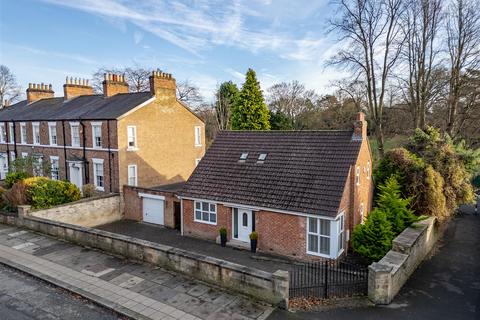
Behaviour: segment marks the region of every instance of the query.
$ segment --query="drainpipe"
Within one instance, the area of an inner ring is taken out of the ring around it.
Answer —
[[[64,160],[65,172],[66,181],[67,180],[69,180],[68,173],[67,153],[66,148],[66,135],[65,126],[65,122],[66,121],[62,120],[63,142]]]
[[[112,177],[111,158],[111,151],[110,132],[110,120],[107,120],[107,131],[108,149],[108,154],[109,172],[109,186],[110,190],[108,191],[112,192]]]
[[[183,218],[183,200],[184,199],[180,198],[181,214],[180,213],[181,223],[181,234],[183,237],[184,233]]]
[[[88,169],[86,155],[86,144],[85,125],[83,121],[84,120],[80,120],[80,123],[82,127],[82,131],[83,151],[84,172],[85,184],[88,184],[89,182]]]
[[[16,123],[12,118],[14,136],[13,138],[14,144],[14,148],[15,158],[19,157],[18,156],[17,151],[16,134]]]
[[[6,159],[7,163],[7,173],[10,163],[10,151],[9,147],[10,139],[11,139],[9,135],[10,132],[9,127],[9,122],[4,122],[4,126],[6,135],[6,145],[7,155]]]

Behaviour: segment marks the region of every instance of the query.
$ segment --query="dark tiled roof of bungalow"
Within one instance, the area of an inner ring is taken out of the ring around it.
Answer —
[[[352,139],[353,130],[348,131],[221,131],[179,194],[181,197],[206,200],[294,212],[332,216],[337,215],[344,188],[346,184],[350,166],[354,165],[360,151],[361,141]],[[265,161],[258,161],[260,154],[266,154]],[[242,155],[248,153],[245,161],[240,160]]]
[[[6,108],[0,110],[0,121],[32,121],[43,120],[47,121],[62,120],[70,120],[83,119],[88,120],[115,119],[133,109],[153,97],[150,92],[141,92],[137,93],[122,93],[106,98],[102,95],[84,95],[65,101],[63,97],[48,98],[43,99],[27,104],[27,100],[22,101]]]

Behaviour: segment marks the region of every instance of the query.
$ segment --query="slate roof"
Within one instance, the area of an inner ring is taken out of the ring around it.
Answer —
[[[181,197],[201,199],[296,212],[332,216],[337,215],[344,188],[347,181],[350,166],[356,162],[362,141],[352,141],[353,130],[348,131],[228,131],[220,132],[179,194]],[[261,153],[267,153],[266,160],[261,164],[256,161]],[[239,161],[240,155],[248,151],[248,159],[243,163]]]
[[[42,99],[27,105],[27,100],[22,101],[6,108],[0,109],[0,121],[25,121],[48,120],[52,121],[57,120],[74,120],[78,119],[93,120],[102,120],[115,119],[153,97],[150,92],[140,92],[138,93],[129,93],[119,94],[106,98],[102,95],[84,95],[65,101],[63,97],[59,97]]]

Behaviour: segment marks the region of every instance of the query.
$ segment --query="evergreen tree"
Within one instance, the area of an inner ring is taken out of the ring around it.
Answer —
[[[259,83],[256,78],[256,74],[254,70],[248,69],[245,81],[240,92],[239,98],[232,113],[231,125],[233,129],[248,130],[270,130],[269,116],[269,112],[264,101],[264,98]]]
[[[231,81],[223,82],[219,87],[216,94],[215,110],[218,128],[221,130],[227,130],[231,128],[230,120],[232,111],[237,102],[239,95],[239,90],[236,85]]]
[[[279,110],[275,112],[271,111],[270,112],[270,122],[271,130],[293,130],[293,126],[292,122],[288,117],[286,114]]]
[[[367,259],[371,261],[379,261],[391,248],[394,235],[387,217],[390,213],[376,207],[369,215],[364,225],[359,224],[355,228],[352,234],[352,242],[353,250]]]
[[[414,215],[413,211],[409,208],[411,200],[410,198],[405,199],[401,197],[401,187],[395,175],[392,175],[386,180],[384,184],[379,186],[379,194],[377,200],[377,208],[378,208],[388,213],[387,218],[391,225],[393,233],[396,235],[400,234],[406,227],[410,226],[413,222],[418,221],[418,217]]]

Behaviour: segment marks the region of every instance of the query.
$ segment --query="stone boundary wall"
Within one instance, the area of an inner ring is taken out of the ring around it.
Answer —
[[[117,254],[132,259],[147,262],[189,275],[204,281],[230,289],[285,308],[288,306],[289,278],[288,271],[277,270],[275,274],[247,267],[212,257],[202,255],[168,246],[105,231],[58,222],[35,217],[25,216],[21,207],[17,217],[0,215],[0,223],[9,224],[39,232],[80,245],[99,249],[113,254]]]
[[[65,204],[45,209],[40,209],[36,210],[32,209],[28,206],[22,206],[21,210],[27,215],[40,218],[71,224],[86,227],[92,227],[113,222],[122,219],[122,213],[120,209],[120,195],[116,194],[110,194],[102,196],[82,199],[78,201]]]
[[[392,249],[378,262],[373,263],[369,266],[368,287],[368,295],[370,300],[376,304],[389,304],[415,270],[429,253],[440,236],[440,232],[438,227],[436,218],[431,217],[416,223],[406,229],[398,236],[393,240]]]

